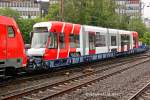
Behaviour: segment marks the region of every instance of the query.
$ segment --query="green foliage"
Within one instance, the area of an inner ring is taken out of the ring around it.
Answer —
[[[96,0],[95,1],[94,7],[95,5],[94,9],[91,14],[94,16],[97,16],[97,20],[95,21],[97,24],[97,26],[100,26],[112,28],[118,27],[117,26],[116,22],[117,24],[117,19],[118,15],[116,14],[115,13],[115,5],[113,1],[111,0],[98,0],[100,1]]]
[[[47,16],[44,18],[47,20],[55,20],[55,21],[60,19],[59,12],[59,8],[60,10],[59,5],[60,4],[56,4],[52,5],[49,9],[49,12]]]
[[[59,13],[60,9],[59,4],[52,5],[51,7],[50,7],[48,16],[46,16],[47,19],[52,20],[61,20],[62,17],[64,21],[69,22],[83,24],[98,26],[113,28],[128,30],[130,30],[129,25],[130,27],[134,25],[135,26],[131,28],[141,33],[146,30],[145,26],[140,19],[134,20],[133,19],[132,24],[133,25],[129,24],[130,17],[125,14],[123,15],[119,15],[115,12],[115,8],[117,7],[114,0],[64,0],[64,13],[62,16],[60,12]],[[140,26],[138,25],[139,23],[140,25]]]
[[[150,45],[150,32],[145,32],[143,36],[143,42],[148,45]]]
[[[123,28],[127,25],[123,23],[120,23],[123,25],[118,24],[118,17],[120,16],[115,13],[115,8],[116,6],[113,0],[64,0],[64,12],[62,16],[60,12],[59,13],[60,9],[59,4],[56,4],[50,7],[48,16],[46,16],[47,19],[52,20],[59,20],[63,19],[63,21],[75,23],[91,25],[98,26],[114,28]]]
[[[139,33],[139,37],[142,38],[144,33],[148,31],[148,30],[145,25],[142,21],[143,20],[137,19],[132,19],[130,23],[129,24],[128,29],[133,31],[137,31]]]
[[[0,15],[5,16],[6,16],[14,18],[18,23],[20,17],[19,13],[15,10],[8,8],[0,8]]]
[[[20,20],[18,24],[19,24],[19,29],[20,27],[21,32],[24,32],[22,33],[23,35],[24,40],[26,43],[30,43],[30,39],[29,34],[32,30],[32,27],[35,22],[33,21],[35,20],[29,19],[23,19],[21,20]]]

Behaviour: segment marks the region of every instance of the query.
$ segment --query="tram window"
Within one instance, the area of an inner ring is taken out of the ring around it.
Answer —
[[[54,48],[58,48],[57,36],[58,35],[54,34]]]
[[[70,38],[69,36],[70,40],[70,47],[73,48],[75,47],[75,35],[72,33],[70,33]]]
[[[89,34],[89,49],[91,50],[95,49],[95,35],[93,34]]]
[[[117,44],[116,40],[116,36],[111,36],[111,46],[116,46]]]
[[[97,47],[101,47],[106,46],[105,39],[105,35],[102,35],[98,32],[96,32],[96,41],[95,46]]]
[[[48,28],[46,27],[35,27],[34,30],[35,33],[48,32]]]
[[[60,33],[60,37],[59,35],[60,39],[59,37],[60,41],[60,46],[59,44],[60,48],[65,48],[65,34],[64,33]]]
[[[128,35],[121,35],[121,40],[122,44],[126,45],[129,44],[130,40],[130,36]]]
[[[79,35],[75,35],[75,38],[76,48],[80,48],[80,40]]]
[[[100,39],[99,38],[100,33],[98,32],[96,32],[96,37],[95,46],[98,47],[99,47],[100,43],[99,42]]]
[[[73,48],[79,48],[80,46],[79,35],[71,33],[70,34],[70,38],[69,36],[70,40],[70,47]]]
[[[49,49],[50,48],[57,48],[57,35],[55,33],[51,33],[49,37],[50,39]]]

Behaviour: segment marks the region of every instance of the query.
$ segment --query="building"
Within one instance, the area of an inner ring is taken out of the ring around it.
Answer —
[[[150,18],[144,18],[144,22],[146,26],[148,29],[149,32],[150,30]]]
[[[35,0],[1,0],[0,3],[0,7],[3,8],[7,7],[18,11],[20,13],[21,17],[26,18],[31,18],[29,17],[34,18],[36,18],[34,17],[40,16],[40,4],[35,2],[33,1]]]
[[[43,11],[41,6],[41,2],[38,2],[34,0],[0,0],[0,8],[5,8],[6,7],[11,8],[18,11],[20,13],[21,17],[26,18],[34,18],[38,16],[43,15],[41,14],[45,12]]]
[[[140,0],[115,0],[117,5],[116,12],[120,14],[121,15],[127,15],[130,19],[134,18],[138,18],[141,17],[141,4]]]
[[[60,0],[49,0],[49,4],[52,5],[58,3],[59,3]]]

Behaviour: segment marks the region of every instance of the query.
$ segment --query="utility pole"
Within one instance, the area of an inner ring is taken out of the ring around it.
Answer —
[[[64,0],[60,0],[60,11],[61,21],[64,21]]]

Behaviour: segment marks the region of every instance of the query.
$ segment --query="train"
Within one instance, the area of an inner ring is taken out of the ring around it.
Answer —
[[[68,66],[72,65],[77,64],[105,59],[123,55],[128,55],[136,53],[144,52],[146,50],[139,48],[138,43],[138,33],[134,31],[130,31],[115,29],[106,28],[94,26],[76,24],[65,22],[55,21],[41,22],[37,23],[33,26],[33,30],[30,34],[31,38],[31,46],[26,52],[25,47],[21,33],[14,19],[4,16],[0,16],[0,42],[1,40],[0,49],[0,76],[12,75],[18,71],[18,69],[29,70],[36,70],[56,68],[63,66]]]
[[[130,31],[114,29],[100,27],[94,26],[83,25],[70,23],[57,21],[51,21],[47,22],[42,22],[36,23],[33,27],[33,31],[31,35],[32,37],[31,47],[32,48],[28,49],[27,53],[29,57],[28,67],[32,69],[39,69],[43,68],[40,66],[42,66],[47,69],[54,68],[62,66],[66,66],[76,64],[94,61],[97,60],[105,59],[118,56],[130,54],[137,52],[142,52],[138,45],[138,33],[134,31]]]
[[[26,67],[27,65],[27,56],[26,56],[24,44],[22,36],[20,31],[14,19],[8,17],[2,16],[0,16],[0,43],[1,41],[0,46],[0,77],[4,77],[6,74],[7,76],[14,75],[16,73],[16,69],[21,69]]]

